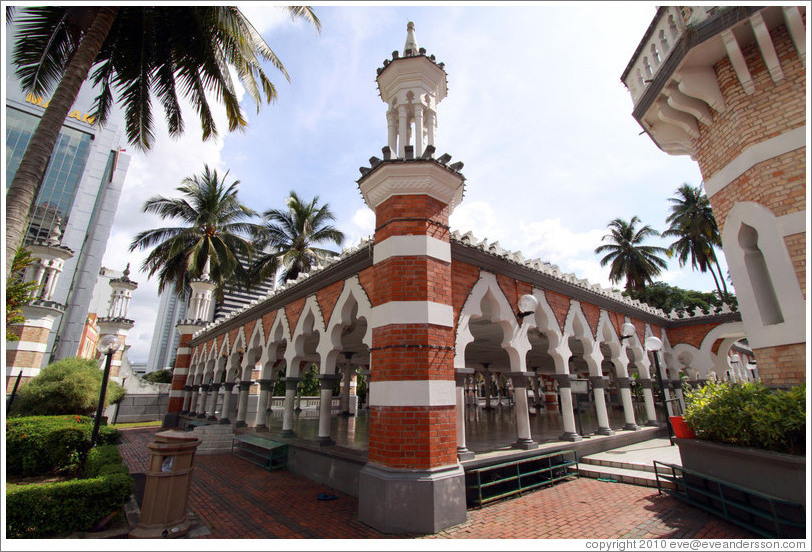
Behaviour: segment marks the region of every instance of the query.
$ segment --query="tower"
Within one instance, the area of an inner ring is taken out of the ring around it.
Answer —
[[[758,364],[761,379],[770,386],[787,386],[805,382],[806,313],[806,129],[805,7],[666,6],[659,9],[622,76],[634,103],[633,116],[662,150],[673,155],[689,155],[698,162],[704,181],[704,186],[722,236],[723,248],[742,314],[743,325]]]
[[[377,216],[373,256],[372,331],[369,461],[359,475],[359,520],[383,532],[435,532],[466,520],[464,473],[457,459],[456,440],[454,348],[449,215],[462,198],[464,183],[460,162],[450,166],[447,154],[435,160],[436,106],[446,95],[447,83],[444,68],[416,44],[413,22],[408,24],[404,52],[396,52],[378,71],[377,81],[383,102],[387,102],[388,144],[383,150],[383,160],[373,157],[358,182],[363,198]]]
[[[138,287],[137,283],[129,279],[129,263],[123,273],[122,277],[110,280],[111,294],[106,318],[100,318],[97,322],[100,339],[106,335],[116,335],[122,344],[113,354],[110,367],[110,377],[118,377],[122,358],[125,348],[127,334],[134,324],[133,320],[127,318],[127,312],[133,291]]]

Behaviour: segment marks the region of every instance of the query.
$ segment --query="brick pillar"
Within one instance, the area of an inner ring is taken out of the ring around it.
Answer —
[[[369,462],[361,471],[359,482],[359,520],[384,532],[434,532],[465,521],[466,513],[463,471],[457,461],[455,376],[453,364],[454,342],[450,250],[448,219],[452,207],[460,200],[464,178],[459,173],[432,159],[411,159],[381,162],[359,182],[366,201],[376,211],[372,327],[371,370],[375,383],[370,390]]]
[[[167,412],[164,418],[162,427],[178,427],[178,417],[183,408],[184,398],[184,386],[186,385],[191,359],[191,349],[189,345],[194,332],[200,329],[200,325],[186,321],[180,321],[176,327],[180,335],[179,341],[171,385]],[[191,409],[199,411],[192,404]]]

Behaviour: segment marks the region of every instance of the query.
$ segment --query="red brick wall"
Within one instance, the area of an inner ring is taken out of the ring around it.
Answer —
[[[560,331],[564,332],[563,330],[570,307],[570,299],[563,295],[553,292],[545,290],[545,295],[550,306],[558,322]]]
[[[277,314],[277,310],[263,314],[262,320],[263,328],[266,341],[269,339],[271,329],[275,321]]]
[[[711,323],[709,324],[700,324],[693,326],[687,326],[678,328],[674,328],[667,330],[668,340],[672,348],[681,343],[689,344],[699,349],[706,335],[720,323]]]
[[[385,200],[376,210],[376,224],[375,243],[380,243],[390,236],[401,235],[425,235],[446,241],[449,240],[448,220],[449,212],[448,206],[437,199],[424,195],[397,195]]]
[[[370,411],[370,438],[369,461],[395,468],[426,469],[438,466],[456,463],[456,431],[455,406],[442,407],[378,407]]]
[[[291,333],[294,332],[300,316],[303,310],[306,300],[305,296],[285,306],[284,308],[288,321]]]
[[[583,313],[591,331],[591,335],[594,337],[597,332],[597,326],[599,321],[600,315],[600,310],[598,307],[591,304],[581,302],[581,308]]]
[[[318,303],[324,318],[325,325],[329,325],[330,319],[338,298],[340,295],[344,287],[344,281],[340,281],[318,291],[316,295]]]
[[[457,261],[452,261],[451,268],[452,296],[452,304],[454,311],[454,316],[455,334],[461,311],[469,294],[479,278],[480,270],[475,266]]]

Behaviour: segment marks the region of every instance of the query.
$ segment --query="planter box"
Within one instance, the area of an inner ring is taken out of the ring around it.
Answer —
[[[677,438],[673,440],[679,446],[683,468],[705,475],[748,489],[806,506],[806,457],[785,454],[744,447],[733,446],[697,439],[681,439]]]

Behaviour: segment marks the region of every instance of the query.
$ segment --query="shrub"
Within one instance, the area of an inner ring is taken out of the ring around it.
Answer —
[[[103,373],[99,368],[99,361],[77,358],[68,358],[53,363],[41,370],[40,374],[19,389],[11,408],[11,415],[52,415],[75,414],[93,414],[97,408]],[[122,387],[115,382],[109,381],[106,392],[105,405],[113,404],[121,400],[125,393]]]
[[[143,378],[146,381],[153,383],[171,383],[173,378],[173,371],[170,369],[164,369],[147,373]]]
[[[8,474],[27,476],[55,473],[74,472],[81,465],[90,446],[93,426],[91,417],[75,416],[41,416],[12,418],[6,419],[6,458]],[[101,426],[99,432],[98,444],[113,444],[118,440],[119,432],[112,428]]]
[[[709,381],[704,387],[686,393],[686,406],[684,418],[698,438],[723,443],[799,455],[805,454],[805,436],[806,432],[805,405],[806,396],[804,384],[788,390],[772,390],[758,382],[737,383]]]
[[[51,483],[23,485],[7,485],[6,496],[7,538],[39,538],[64,536],[72,532],[90,530],[95,522],[111,512],[120,508],[133,492],[133,479],[128,475],[120,472],[93,478]]]
[[[114,473],[129,473],[128,469],[122,462],[122,458],[117,446],[113,445],[102,445],[91,449],[88,453],[83,473],[83,478],[93,478]]]

